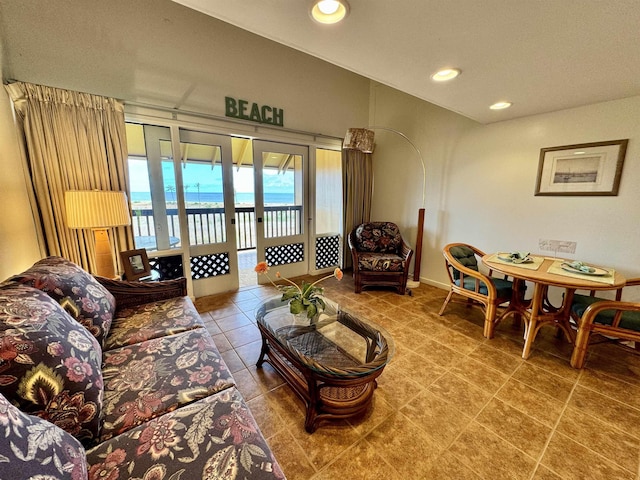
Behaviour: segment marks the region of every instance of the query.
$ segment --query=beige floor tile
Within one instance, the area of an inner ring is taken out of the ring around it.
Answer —
[[[578,409],[585,413],[609,423],[615,427],[640,439],[640,431],[638,427],[640,424],[640,410],[629,406],[616,400],[580,386],[577,386],[569,400],[568,405]]]
[[[447,451],[438,457],[433,467],[428,471],[423,474],[417,473],[416,478],[444,480],[483,480],[472,469],[468,467],[451,453]]]
[[[519,381],[511,379],[497,392],[496,397],[513,407],[526,414],[532,417],[541,423],[549,427],[553,427],[556,423],[561,414],[564,407],[563,403],[552,397],[530,387]]]
[[[462,431],[471,421],[472,417],[449,402],[440,398],[429,391],[425,391],[400,410],[403,414],[419,427],[436,442],[444,447],[448,446]]]
[[[576,479],[605,480],[631,480],[636,478],[636,474],[625,470],[562,434],[557,432],[553,436],[547,448],[541,461],[542,464],[558,474],[561,478]]]
[[[550,374],[541,369],[529,363],[522,363],[511,377],[521,382],[562,402],[566,401],[569,397],[573,388],[575,380],[568,381],[561,377],[554,374]]]
[[[289,480],[304,480],[309,479],[314,475],[316,471],[309,460],[304,450],[298,445],[289,432],[283,430],[269,438],[269,445],[274,455],[281,467],[285,476]]]
[[[466,380],[490,394],[495,394],[508,380],[509,376],[482,363],[472,358],[466,358],[459,363],[451,367],[450,371],[460,377]]]
[[[522,360],[522,326],[514,326],[510,319],[498,326],[494,339],[483,338],[483,315],[479,308],[467,308],[463,303],[450,304],[443,316],[437,315],[447,292],[424,284],[405,297],[385,290],[369,290],[355,295],[351,277],[347,274],[341,283],[330,279],[324,283],[327,297],[383,327],[393,340],[396,352],[379,379],[370,410],[353,419],[321,423],[315,434],[304,431],[305,405],[268,363],[255,368],[262,342],[253,318],[255,307],[264,299],[278,294],[272,286],[246,286],[234,293],[196,299],[198,309],[288,479],[308,480],[354,478],[490,480],[503,479],[557,480],[591,478],[638,478],[640,445],[640,354],[609,344],[592,346],[586,370],[578,371],[568,365],[569,344],[555,337],[553,329],[542,329],[529,359]]]
[[[253,324],[249,325],[225,332],[224,334],[227,338],[230,344],[234,347],[239,347],[254,342],[259,341],[261,338],[260,333],[257,326]]]
[[[551,428],[537,421],[531,417],[510,406],[501,400],[493,398],[475,419],[479,423],[493,432],[528,455],[533,458],[538,458],[542,452],[548,439],[551,434]]]
[[[478,414],[490,399],[492,395],[452,373],[447,373],[428,387],[428,391],[445,400],[463,412],[472,417]]]
[[[604,395],[610,396],[633,407],[640,409],[640,382],[634,384],[628,383],[599,370],[595,370],[591,368],[586,368],[578,380],[578,384],[595,391]]]
[[[493,347],[490,340],[489,342],[481,344],[468,356],[490,367],[500,371],[508,375],[511,375],[523,361],[522,359],[517,356],[506,353]]]
[[[451,446],[448,451],[481,477],[487,479],[505,479],[522,480],[529,479],[536,467],[536,461],[486,428],[473,421],[462,433]]]
[[[414,478],[415,472],[425,472],[432,469],[444,447],[437,443],[407,417],[401,413],[396,413],[371,432],[366,439],[386,462],[396,468],[403,478]]]
[[[556,430],[586,447],[596,452],[606,452],[614,463],[632,472],[638,471],[640,458],[640,439],[619,430],[601,420],[586,414],[579,410],[569,407],[565,411],[561,418]]]
[[[218,318],[216,322],[222,332],[225,332],[246,326],[252,323],[247,315],[241,312],[222,318]]]
[[[377,480],[381,479],[390,480],[403,480],[403,477],[393,467],[386,463],[376,450],[367,442],[362,440],[357,443],[345,451],[332,463],[323,468],[318,474],[314,476],[314,480],[334,480],[343,477],[347,471],[349,480]]]

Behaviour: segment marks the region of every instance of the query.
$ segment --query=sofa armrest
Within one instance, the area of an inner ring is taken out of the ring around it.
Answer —
[[[186,280],[184,277],[176,279],[156,282],[131,282],[109,279],[104,277],[96,276],[96,280],[108,290],[116,298],[116,305],[118,309],[171,298],[183,296],[187,296]]]

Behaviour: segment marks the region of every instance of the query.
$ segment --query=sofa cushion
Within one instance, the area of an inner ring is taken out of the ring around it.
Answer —
[[[0,286],[0,392],[26,412],[35,414],[57,425],[88,445],[98,437],[103,394],[103,384],[101,368],[101,349],[95,338],[81,325],[67,314],[56,301],[40,290],[24,285],[10,283]]]
[[[34,479],[51,480],[60,479],[79,480],[87,478],[87,467],[85,451],[81,444],[76,439],[53,424],[37,417],[23,413],[9,402],[4,396],[0,395],[0,465],[1,479]]]
[[[283,479],[284,475],[268,446],[248,408],[237,389],[231,388],[157,418],[113,438],[87,452],[90,480],[123,478],[192,479]]]
[[[105,343],[104,350],[108,350],[145,341],[152,339],[177,333],[204,326],[198,313],[189,297],[176,297],[171,299],[148,303],[132,307],[117,310],[108,336]]]
[[[40,289],[47,293],[64,307],[70,314],[87,328],[102,345],[110,327],[116,306],[114,297],[108,290],[96,281],[94,277],[77,265],[61,257],[49,257],[39,261],[26,271],[9,279]]]
[[[396,224],[389,222],[372,222],[361,224],[356,230],[356,235],[357,251],[362,252],[383,253],[390,252],[397,253],[402,243],[402,237]]]
[[[233,379],[206,329],[199,328],[170,336],[155,339],[105,352],[103,362],[103,372],[105,387],[104,416],[101,437],[102,441],[130,429],[150,419],[234,385]]]
[[[358,269],[366,271],[393,272],[403,272],[405,267],[405,260],[401,257],[395,254],[373,253],[362,253],[358,255]]]

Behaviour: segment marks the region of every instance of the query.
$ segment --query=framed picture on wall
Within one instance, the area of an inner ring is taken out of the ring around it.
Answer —
[[[125,272],[125,280],[132,281],[151,275],[151,269],[146,251],[146,249],[136,249],[134,250],[120,252],[121,258]]]
[[[541,149],[535,196],[614,196],[618,194],[619,185],[628,142],[628,139],[553,147]]]

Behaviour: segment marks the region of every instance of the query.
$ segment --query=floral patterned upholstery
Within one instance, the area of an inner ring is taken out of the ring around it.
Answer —
[[[104,417],[101,439],[103,441],[162,414],[232,386],[234,382],[223,360],[206,329],[200,328],[156,339],[104,352],[103,372],[105,388]]]
[[[61,479],[78,480],[87,479],[87,466],[84,448],[76,439],[58,427],[37,417],[25,414],[9,402],[4,396],[0,395],[0,477],[4,479],[63,480]]]
[[[75,264],[61,257],[48,257],[39,261],[26,271],[9,279],[37,288],[47,293],[64,307],[69,313],[73,317],[85,326],[96,338],[100,344],[104,346],[104,340],[108,333],[115,310],[115,299],[105,288],[96,281],[94,277]]]
[[[202,320],[189,297],[176,297],[166,300],[154,302],[117,310],[109,335],[105,342],[104,351],[149,340],[204,326]]]
[[[230,388],[214,395],[178,409],[121,434],[87,452],[90,480],[141,479],[167,480],[172,479],[201,479],[205,480],[222,479],[284,479],[281,469],[271,453],[253,417],[236,388]]]
[[[391,222],[368,222],[358,226],[350,232],[347,239],[351,250],[352,257],[355,292],[360,294],[364,287],[377,286],[395,288],[399,294],[405,294],[408,275],[408,271],[413,251],[404,241],[397,225]]]
[[[391,222],[371,222],[362,224],[356,228],[356,239],[358,251],[362,252],[383,253],[389,252],[397,254],[399,249],[402,244],[402,237],[396,224]]]
[[[81,325],[67,314],[57,302],[40,290],[24,285],[9,283],[0,286],[0,392],[26,412],[35,414],[57,425],[80,440],[86,445],[90,445],[99,435],[103,390],[101,363],[102,351],[96,339]]]
[[[402,272],[405,267],[405,260],[400,256],[393,254],[375,254],[361,253],[358,257],[358,267],[363,270],[384,272],[382,271],[397,272]]]

